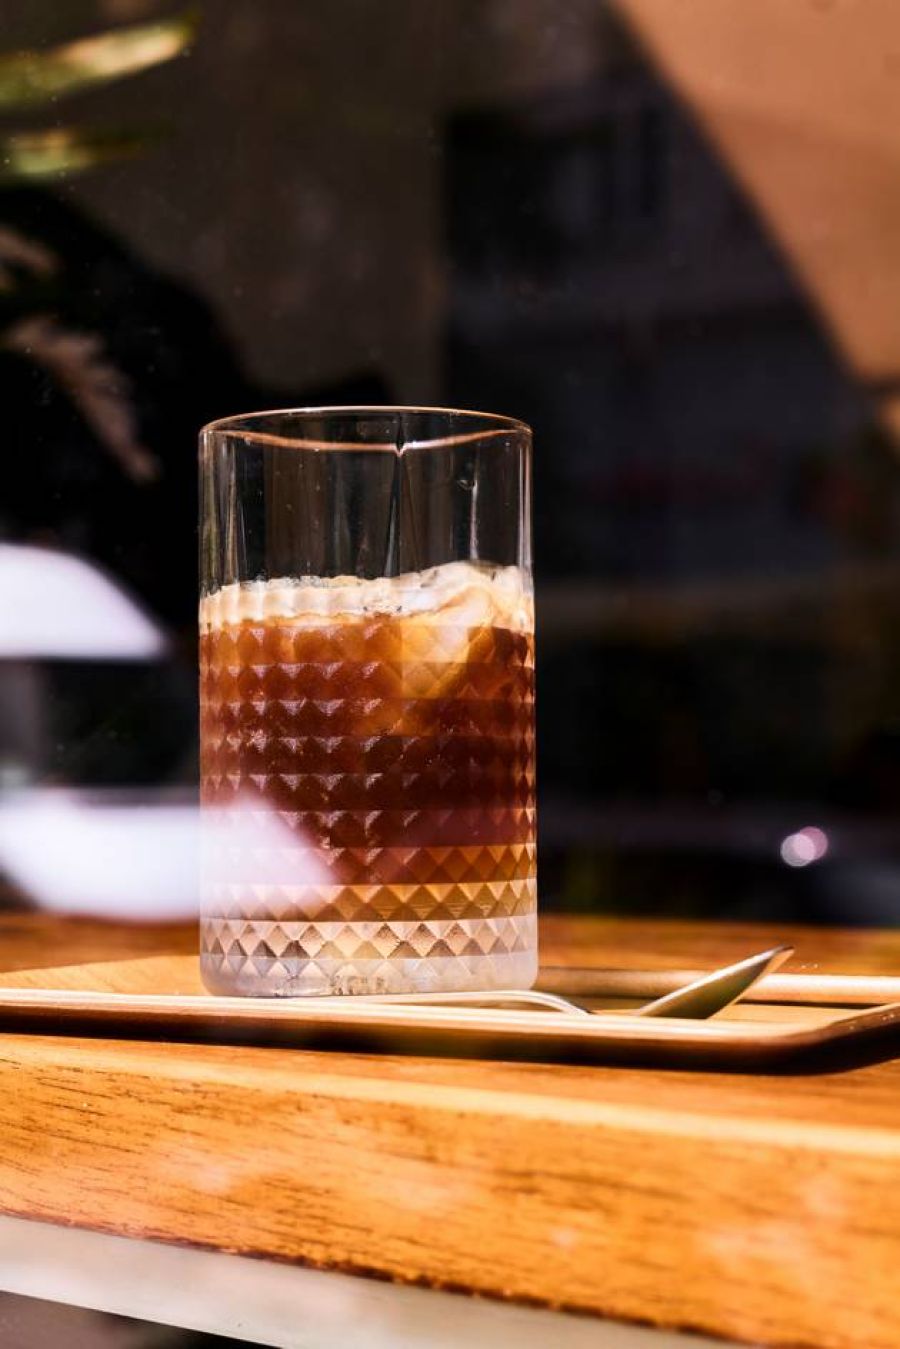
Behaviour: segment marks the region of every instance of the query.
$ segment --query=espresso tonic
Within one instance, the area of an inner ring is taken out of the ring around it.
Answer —
[[[205,824],[201,961],[208,988],[256,996],[528,987],[536,973],[536,946],[533,603],[528,572],[515,566],[455,562],[375,581],[348,577],[281,579],[223,585],[201,600],[201,785]]]

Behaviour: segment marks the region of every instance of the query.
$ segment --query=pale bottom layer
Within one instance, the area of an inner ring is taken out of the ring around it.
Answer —
[[[535,913],[498,918],[407,923],[315,923],[308,920],[271,922],[204,917],[201,924],[201,974],[210,992],[248,996],[309,996],[530,988],[537,975],[537,919]],[[375,946],[388,948],[385,954],[377,954]],[[393,935],[395,952],[389,952]]]

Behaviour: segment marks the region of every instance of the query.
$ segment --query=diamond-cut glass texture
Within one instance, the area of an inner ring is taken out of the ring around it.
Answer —
[[[207,985],[223,991],[256,994],[363,992],[524,986],[534,977],[536,956],[533,639],[530,634],[501,627],[468,627],[380,615],[332,625],[302,626],[277,618],[228,624],[201,635],[201,778],[205,820],[202,961]]]

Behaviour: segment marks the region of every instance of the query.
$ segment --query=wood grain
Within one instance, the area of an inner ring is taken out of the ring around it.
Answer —
[[[900,1063],[816,1078],[767,1078],[329,1054],[273,1049],[134,1043],[9,1034],[0,1037],[0,1211],[11,1214],[545,1303],[765,1343],[793,1343],[839,1349],[894,1349],[900,1342],[900,1202]],[[645,953],[647,965],[718,963],[767,943],[762,931],[571,921],[548,923],[545,942],[557,963],[612,964]],[[802,932],[800,959],[838,972],[897,973],[900,944],[897,934],[847,934],[825,934]],[[121,933],[92,948],[93,960],[125,957]],[[7,935],[5,964],[19,963]],[[41,933],[47,955],[54,935],[46,926]]]

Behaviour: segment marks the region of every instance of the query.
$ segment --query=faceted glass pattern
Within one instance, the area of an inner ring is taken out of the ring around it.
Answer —
[[[536,970],[533,636],[499,626],[467,626],[382,614],[306,627],[282,618],[227,623],[201,635],[201,785],[206,824],[201,959],[206,984],[217,991],[248,994],[360,993],[529,986]]]

